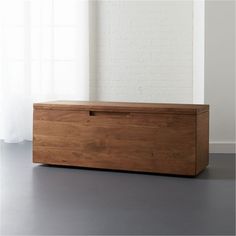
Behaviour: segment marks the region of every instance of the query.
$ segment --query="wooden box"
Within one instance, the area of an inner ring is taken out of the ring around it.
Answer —
[[[40,103],[34,104],[33,139],[33,162],[38,163],[86,167],[122,170],[150,172],[168,174],[195,176],[201,172],[208,164],[209,140],[209,105],[204,105],[137,103],[93,102],[57,101],[56,102]]]

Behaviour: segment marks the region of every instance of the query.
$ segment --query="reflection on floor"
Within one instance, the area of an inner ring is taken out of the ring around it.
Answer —
[[[235,206],[234,154],[211,154],[209,168],[196,178],[176,177],[170,176],[94,170],[75,168],[54,167],[32,164],[32,149],[30,141],[19,144],[7,144],[1,143],[1,150],[0,154],[1,166],[0,177],[1,183],[1,234],[46,235],[110,234],[177,234],[181,235],[188,234],[235,234],[234,222]]]

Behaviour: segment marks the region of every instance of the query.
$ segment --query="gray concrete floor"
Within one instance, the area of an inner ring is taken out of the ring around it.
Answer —
[[[193,234],[200,235],[219,234],[224,235],[228,234],[235,235],[235,193],[234,154],[217,154],[211,155],[209,167],[196,178],[181,177],[95,170],[75,168],[54,167],[32,164],[32,149],[30,141],[19,144],[7,144],[1,143],[1,150],[0,154],[1,168],[0,174],[1,182],[1,234],[50,235],[110,234],[168,234],[189,235]]]

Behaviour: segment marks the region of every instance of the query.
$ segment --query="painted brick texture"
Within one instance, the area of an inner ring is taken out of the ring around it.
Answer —
[[[96,52],[96,87],[98,100],[117,101],[158,102],[168,102],[191,103],[193,100],[193,1],[156,1],[98,1],[97,6],[97,20],[96,25],[97,29]]]

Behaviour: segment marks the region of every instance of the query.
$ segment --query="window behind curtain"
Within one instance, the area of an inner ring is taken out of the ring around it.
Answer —
[[[0,139],[11,141],[17,141],[25,139],[31,139],[32,113],[32,102],[39,101],[61,99],[74,99],[79,100],[87,99],[88,81],[88,1],[78,0],[0,0]]]

